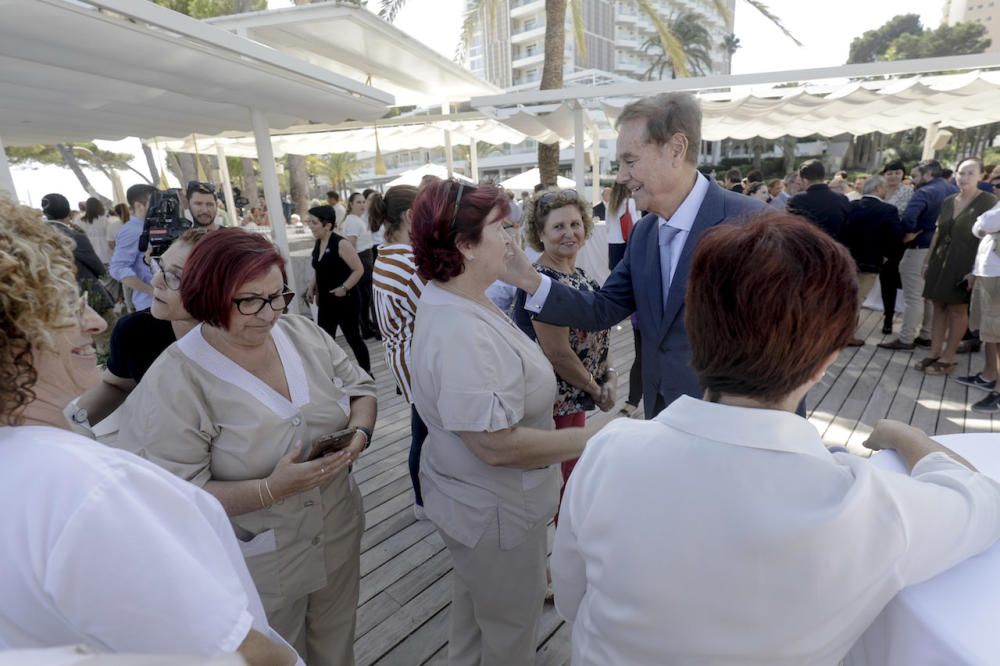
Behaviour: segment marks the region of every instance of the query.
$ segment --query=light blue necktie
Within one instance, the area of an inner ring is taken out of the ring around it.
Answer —
[[[681,229],[664,224],[659,226],[658,235],[662,288],[661,302],[664,312],[668,296],[671,281],[672,259],[672,243],[674,238],[681,230]]]

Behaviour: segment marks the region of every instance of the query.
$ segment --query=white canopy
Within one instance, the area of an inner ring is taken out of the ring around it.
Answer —
[[[132,0],[0,0],[0,137],[9,145],[123,138],[129,136],[184,136],[194,132],[215,134],[228,130],[252,131],[250,108],[258,110],[271,129],[312,122],[336,123],[346,119],[370,120],[382,116],[393,101],[391,95],[156,5]]]
[[[636,98],[680,90],[694,92],[700,99],[703,112],[702,139],[713,141],[728,138],[739,138],[851,134],[859,135],[874,131],[887,133],[931,125],[964,128],[1000,121],[1000,71],[985,71],[1000,66],[1000,52],[965,56],[876,63],[819,69],[627,83],[539,91],[526,91],[472,99],[471,105],[524,132],[533,126],[565,137],[566,103],[589,103],[605,130],[613,124],[623,106]],[[966,70],[962,73],[940,75],[935,72]]]
[[[536,167],[501,182],[499,185],[505,189],[516,190],[530,190],[541,181],[539,169]],[[561,176],[557,176],[557,186],[561,188],[570,188],[576,186],[576,181]]]
[[[392,187],[398,185],[406,185],[419,186],[423,178],[428,175],[443,179],[448,178],[447,168],[443,166],[434,164],[426,164],[422,166],[403,173],[395,179],[386,184],[386,188]],[[473,185],[474,181],[460,174],[453,173],[452,177],[458,180],[466,182]]]
[[[398,105],[440,106],[444,101],[465,100],[476,95],[498,94],[500,89],[481,79],[465,68],[441,55],[364,8],[331,2],[214,18],[208,22],[347,77],[394,94]],[[434,11],[433,3],[428,3],[427,11]]]
[[[478,112],[466,114],[404,117],[373,123],[347,123],[329,126],[300,126],[288,128],[271,136],[275,155],[280,157],[286,154],[319,154],[344,152],[359,153],[372,153],[375,149],[376,125],[380,149],[384,152],[435,148],[444,145],[444,131],[450,131],[453,143],[470,143],[473,139],[497,145],[505,143],[518,144],[529,138],[522,133]],[[210,150],[218,143],[229,156],[256,158],[256,147],[252,135],[230,132],[217,137],[194,136],[176,140],[158,139],[160,147],[175,152],[195,152],[196,141],[200,151]]]

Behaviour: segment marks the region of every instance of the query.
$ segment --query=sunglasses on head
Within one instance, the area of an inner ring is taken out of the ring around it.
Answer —
[[[569,189],[547,192],[538,198],[536,202],[536,209],[543,206],[548,207],[555,200],[560,197],[566,198],[579,199],[579,195],[575,190]]]
[[[188,182],[186,189],[187,196],[197,192],[197,193],[210,194],[214,195],[216,191],[216,188],[214,183],[193,180]]]

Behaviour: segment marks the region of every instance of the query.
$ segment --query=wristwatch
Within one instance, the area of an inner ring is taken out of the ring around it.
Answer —
[[[373,433],[371,429],[361,426],[356,426],[356,430],[364,434],[366,438],[366,442],[364,448],[365,450],[370,446],[372,439]]]

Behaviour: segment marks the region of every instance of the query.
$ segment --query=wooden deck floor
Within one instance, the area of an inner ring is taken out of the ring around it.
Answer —
[[[451,560],[431,522],[414,519],[407,465],[409,442],[409,407],[395,391],[394,382],[385,367],[381,343],[369,344],[378,391],[379,415],[373,445],[358,461],[354,474],[364,496],[367,526],[362,540],[360,601],[358,611],[355,651],[358,666],[374,664],[408,666],[446,663],[448,610],[451,594]],[[863,311],[861,330],[868,342],[864,347],[846,349],[807,398],[809,418],[829,445],[842,445],[859,454],[867,454],[861,445],[877,420],[888,417],[908,422],[933,434],[1000,431],[1000,420],[966,411],[968,406],[986,394],[955,383],[952,378],[927,376],[911,367],[914,359],[922,358],[923,352],[892,352],[874,347],[881,339],[881,313]],[[539,633],[538,666],[568,664],[570,629],[558,616],[552,604],[546,604]],[[619,394],[621,403],[627,390],[627,371],[633,359],[631,331],[627,324],[612,331],[613,364],[621,370]],[[959,357],[960,366],[952,377],[982,369],[982,353]]]

